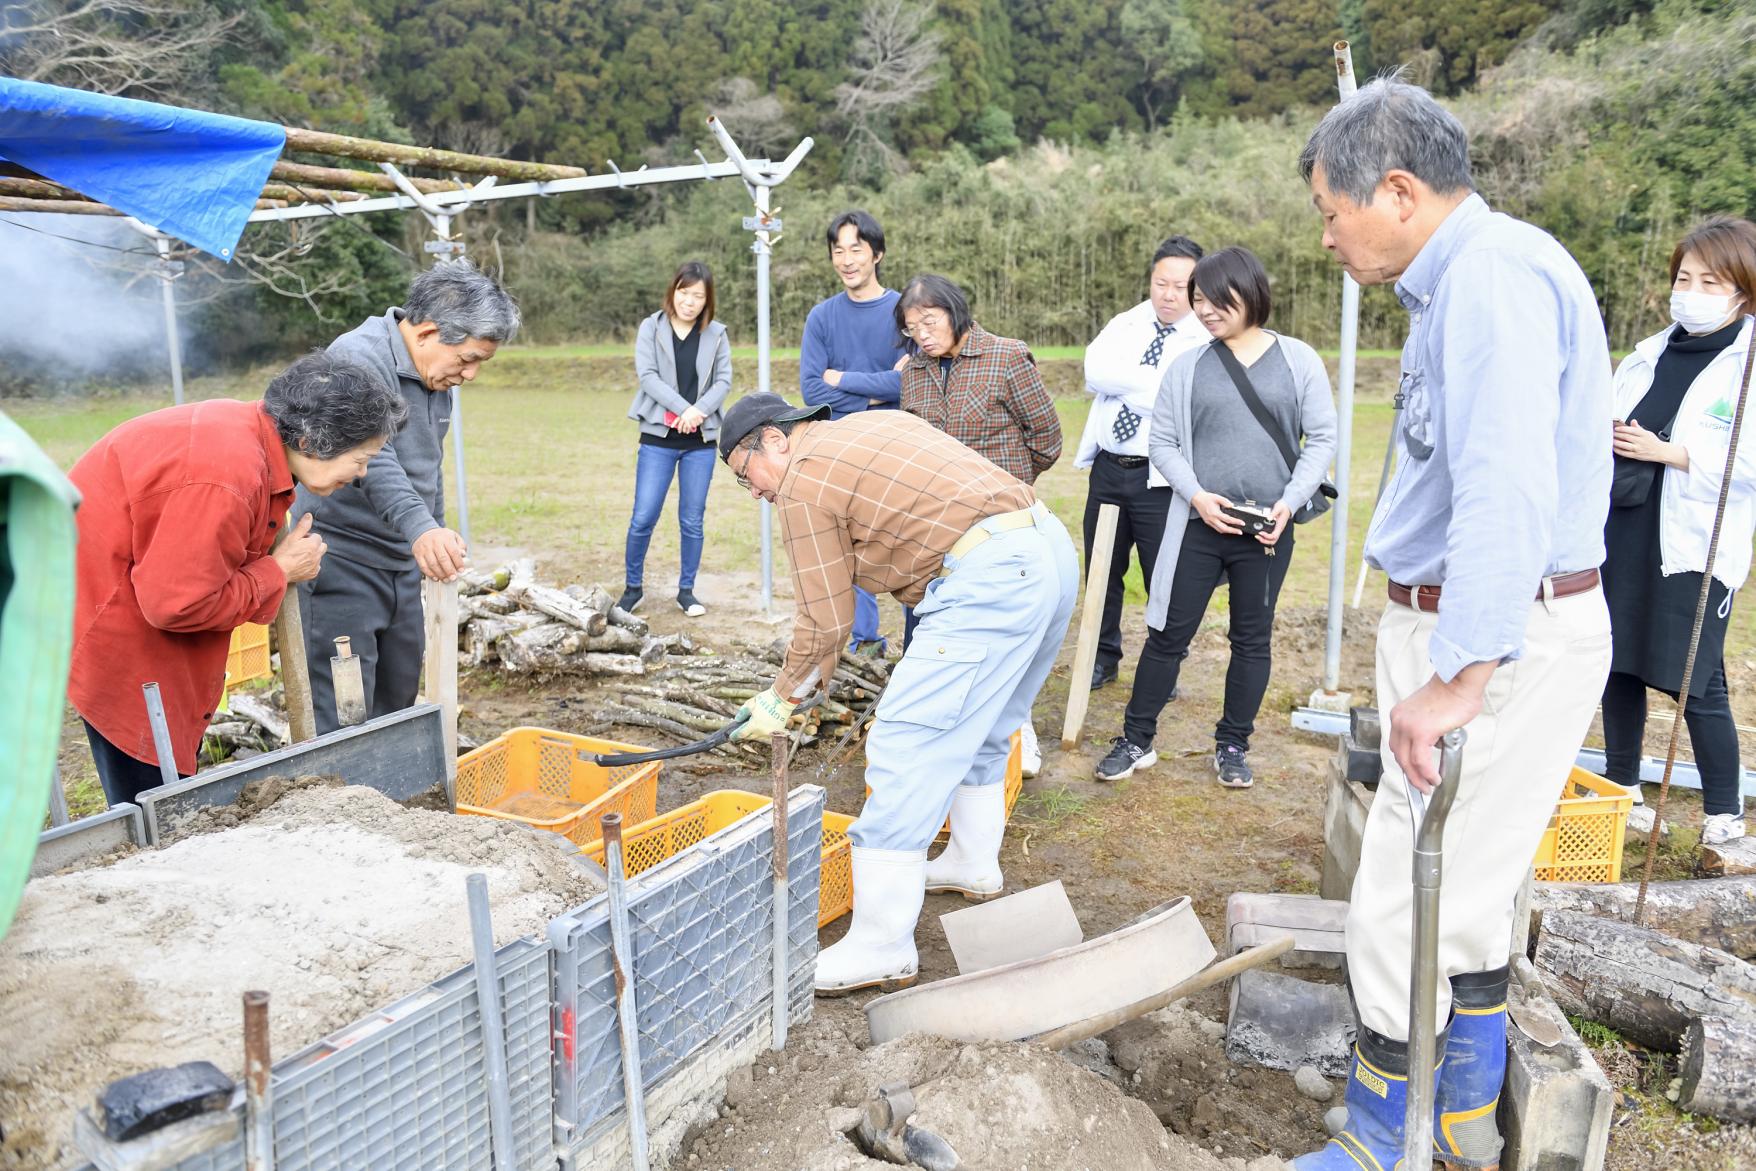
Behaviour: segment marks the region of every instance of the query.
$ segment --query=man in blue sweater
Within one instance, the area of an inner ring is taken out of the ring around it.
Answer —
[[[881,285],[881,266],[885,249],[883,228],[864,210],[849,210],[833,218],[826,233],[830,261],[845,290],[817,304],[807,317],[801,349],[800,386],[806,404],[828,406],[834,419],[870,409],[893,408],[899,404],[901,385],[900,364],[906,355],[895,322],[896,292]],[[876,597],[855,586],[856,606],[850,648],[882,656],[887,644],[880,634]]]

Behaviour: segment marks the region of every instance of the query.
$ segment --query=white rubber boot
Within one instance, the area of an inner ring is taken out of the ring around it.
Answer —
[[[914,935],[924,896],[925,850],[885,850],[853,846],[850,851],[854,901],[851,926],[842,940],[818,954],[814,986],[817,995],[834,996],[873,986],[888,992],[914,983],[919,967]]]
[[[1028,721],[1019,729],[1020,740],[1021,774],[1024,778],[1035,778],[1039,773],[1042,766],[1042,759],[1038,739],[1032,722]]]
[[[1006,821],[1004,783],[979,786],[961,785],[956,790],[950,812],[950,840],[944,851],[926,865],[925,886],[926,891],[960,893],[972,901],[985,901],[1003,894],[1004,880],[998,860]]]

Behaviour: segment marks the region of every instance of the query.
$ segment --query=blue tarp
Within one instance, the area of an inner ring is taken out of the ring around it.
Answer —
[[[0,77],[0,156],[228,261],[284,144],[285,130],[274,124]]]

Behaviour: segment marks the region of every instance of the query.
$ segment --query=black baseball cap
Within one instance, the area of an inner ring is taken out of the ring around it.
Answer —
[[[825,418],[830,414],[830,405],[795,407],[779,394],[757,392],[747,394],[726,411],[721,425],[718,442],[719,453],[722,461],[727,460],[734,449],[753,431],[764,424]]]

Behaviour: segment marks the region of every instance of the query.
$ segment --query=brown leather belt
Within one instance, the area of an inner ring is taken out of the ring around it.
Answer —
[[[1546,598],[1563,598],[1591,591],[1599,587],[1600,578],[1598,569],[1588,569],[1553,576],[1545,579],[1534,600],[1542,601]],[[1411,587],[1391,580],[1388,587],[1389,598],[1392,602],[1430,613],[1439,613],[1442,587],[1426,585]]]

